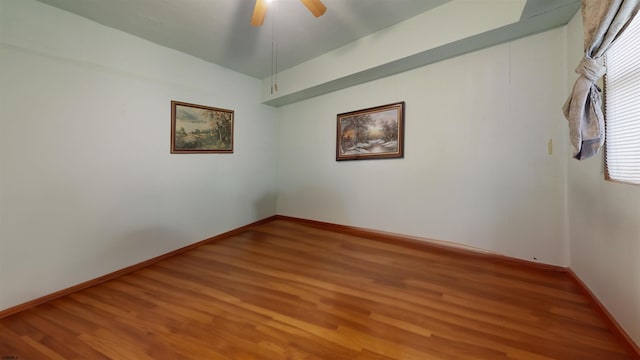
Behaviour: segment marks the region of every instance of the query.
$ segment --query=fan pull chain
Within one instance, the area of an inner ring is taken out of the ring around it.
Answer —
[[[275,8],[273,12],[272,31],[272,55],[271,78],[271,94],[272,94],[278,91],[278,86],[277,81],[278,83],[277,75],[278,71],[277,62],[277,35],[276,26],[278,10],[279,6],[277,5],[277,1],[274,1]]]

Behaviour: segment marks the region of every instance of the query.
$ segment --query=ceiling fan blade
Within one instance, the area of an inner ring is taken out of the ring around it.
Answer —
[[[267,5],[266,0],[256,0],[252,17],[251,18],[251,25],[256,26],[260,26],[263,24],[267,8]]]
[[[301,0],[301,1],[315,17],[319,17],[324,14],[327,9],[325,5],[319,0]]]

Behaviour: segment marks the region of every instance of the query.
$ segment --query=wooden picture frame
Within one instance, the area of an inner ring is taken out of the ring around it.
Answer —
[[[404,124],[405,102],[399,102],[386,105],[339,114],[337,116],[336,161],[373,159],[404,158]]]
[[[183,153],[233,153],[233,147],[234,111],[230,110],[200,105],[177,101],[171,101],[171,153],[176,154]]]

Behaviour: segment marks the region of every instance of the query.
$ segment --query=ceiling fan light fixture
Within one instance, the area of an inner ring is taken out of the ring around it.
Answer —
[[[267,9],[268,4],[277,1],[275,0],[256,0],[253,13],[251,19],[251,25],[256,26],[260,26],[263,24]],[[327,9],[325,5],[319,0],[300,0],[309,11],[316,17],[320,17],[325,13]]]

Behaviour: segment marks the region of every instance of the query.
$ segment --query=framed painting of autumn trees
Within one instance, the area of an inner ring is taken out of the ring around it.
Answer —
[[[402,158],[404,154],[404,102],[390,104],[336,115],[337,116],[337,134],[336,161],[349,160],[376,159],[387,158]]]
[[[171,153],[233,153],[233,135],[234,111],[176,101],[171,101]]]

